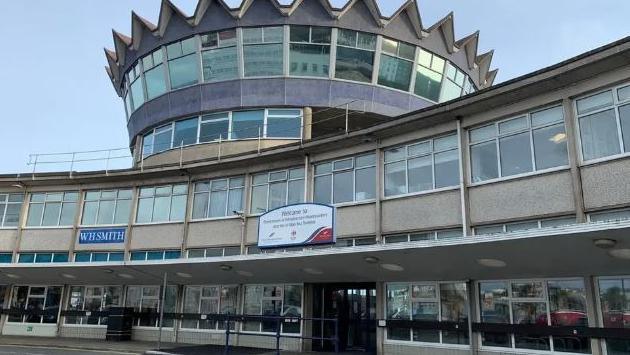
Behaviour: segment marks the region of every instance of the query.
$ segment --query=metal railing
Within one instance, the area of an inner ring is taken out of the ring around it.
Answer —
[[[172,141],[150,145],[151,151],[147,153],[149,146],[143,144],[139,157],[139,168],[143,171],[145,159],[155,154],[171,150],[179,149],[179,165],[182,166],[184,161],[184,148],[200,144],[213,143],[217,144],[217,153],[215,157],[218,161],[223,157],[222,150],[222,145],[226,142],[250,140],[257,140],[257,151],[259,155],[262,150],[262,140],[267,139],[280,139],[299,140],[303,143],[305,127],[313,128],[333,120],[344,118],[343,133],[348,134],[351,130],[351,119],[354,119],[353,115],[365,115],[367,102],[363,100],[353,100],[346,103],[321,110],[313,114],[313,121],[307,125],[303,124],[283,129],[274,128],[274,137],[269,137],[266,133],[271,124],[264,124],[236,130],[227,130],[225,138],[223,134],[199,136],[195,137],[195,142],[187,143],[185,139],[176,143]],[[130,169],[134,164],[134,156],[128,147],[110,149],[56,153],[42,153],[30,154],[27,166],[31,167],[31,172],[34,180],[36,173],[68,171],[71,178],[76,171],[103,171],[107,174],[113,170]],[[314,117],[335,109],[341,109],[342,113],[332,115],[314,122]],[[294,133],[299,129],[299,136],[280,137],[283,132]],[[304,116],[296,116],[303,122]],[[240,134],[244,138],[238,138]]]

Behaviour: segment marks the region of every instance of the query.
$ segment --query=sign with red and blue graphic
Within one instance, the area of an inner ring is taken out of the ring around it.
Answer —
[[[335,211],[334,207],[320,204],[297,204],[279,208],[268,212],[259,217],[258,240],[258,248],[274,248],[307,245],[313,245],[330,244],[335,243],[334,226],[334,217]]]

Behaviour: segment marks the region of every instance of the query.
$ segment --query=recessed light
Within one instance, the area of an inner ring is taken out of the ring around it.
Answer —
[[[232,270],[232,266],[228,265],[223,264],[225,265],[220,265],[220,269],[223,271],[228,271]]]
[[[124,273],[121,273],[117,275],[120,277],[126,279],[133,279],[133,275],[128,274]]]
[[[76,276],[69,274],[64,273],[60,275],[63,277],[69,279],[76,279]]]
[[[103,272],[110,274],[114,273],[115,272],[111,269],[104,269]]]
[[[5,274],[8,278],[14,279],[18,279],[21,277],[15,274]]]
[[[177,272],[176,275],[183,278],[192,278],[192,275],[188,273],[181,272]]]
[[[320,270],[312,268],[306,268],[302,269],[302,271],[308,274],[315,275],[320,275],[324,274],[324,272]]]
[[[612,239],[603,238],[601,239],[597,239],[593,241],[594,246],[595,246],[602,249],[612,249],[617,243],[617,241]]]
[[[381,267],[382,268],[389,271],[399,272],[404,271],[404,267],[400,266],[402,265],[394,264],[390,264],[386,263],[380,265]]]
[[[237,272],[236,270],[236,273],[242,276],[249,277],[251,277],[255,275],[251,272],[242,270],[238,270]]]
[[[610,250],[609,253],[611,256],[619,259],[623,259],[630,260],[630,249],[612,249],[614,250]]]
[[[366,256],[365,258],[364,256],[364,261],[371,264],[375,264],[379,262],[379,259],[377,257],[371,256]]]
[[[496,259],[478,259],[477,262],[479,265],[492,268],[502,268],[507,266],[506,262]]]

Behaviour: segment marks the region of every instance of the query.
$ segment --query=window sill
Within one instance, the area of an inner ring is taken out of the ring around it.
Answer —
[[[557,354],[570,355],[575,354],[575,355],[579,354],[583,354],[585,353],[563,352],[547,350],[535,350],[518,348],[508,347],[500,347],[484,346],[480,346],[480,351],[485,352],[492,353],[507,354],[505,353],[527,355],[538,354],[542,355]],[[586,353],[591,355],[592,353]]]
[[[215,217],[203,218],[191,220],[190,219],[189,223],[192,224],[207,222],[217,221],[232,220],[236,220],[241,218],[241,217],[237,215],[232,215],[234,216]]]
[[[497,178],[492,179],[479,182],[470,182],[470,185],[467,187],[474,187],[503,182],[522,179],[530,177],[540,176],[554,173],[562,171],[567,171],[571,169],[569,165],[562,166],[541,170],[503,177]]]
[[[22,228],[25,230],[62,230],[64,229],[71,230],[75,228],[72,226],[26,226]]]
[[[102,225],[79,225],[78,228],[83,229],[92,229],[111,228],[119,228],[126,227],[129,225],[127,224],[106,224]]]
[[[394,340],[386,339],[384,342],[385,344],[409,346],[412,347],[426,347],[430,348],[451,349],[470,349],[470,345],[450,344],[438,343],[420,342],[410,341],[398,340]]]
[[[151,222],[135,223],[134,222],[133,227],[154,226],[164,225],[177,224],[183,224],[186,222],[184,221],[165,221],[163,222]]]
[[[436,189],[417,192],[391,196],[383,197],[382,201],[387,201],[399,199],[411,198],[426,195],[434,194],[443,192],[459,190],[461,186],[457,185],[459,186],[453,186]]]
[[[102,329],[106,329],[108,325],[104,325],[84,324],[64,324],[66,323],[60,325],[63,327],[72,328],[89,328]],[[86,316],[74,316],[78,318],[83,317],[88,317]],[[62,316],[65,317],[70,317],[68,316]]]
[[[625,152],[627,153],[618,154],[599,158],[585,161],[582,161],[580,167],[587,167],[589,166],[602,164],[613,161],[622,160],[630,157],[630,152]]]
[[[371,199],[367,200],[363,200],[354,202],[347,202],[335,204],[331,204],[330,206],[332,206],[336,208],[341,208],[341,209],[349,207],[359,206],[372,204],[376,203],[376,199]]]

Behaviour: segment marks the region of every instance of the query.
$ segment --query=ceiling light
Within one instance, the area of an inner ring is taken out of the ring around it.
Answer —
[[[370,256],[366,256],[365,258],[364,256],[364,261],[371,264],[375,264],[379,262],[379,259],[376,257]]]
[[[110,274],[115,272],[111,269],[104,269],[103,272]]]
[[[76,279],[76,276],[69,274],[64,273],[60,275],[63,277],[69,279]]]
[[[502,268],[507,266],[506,262],[496,259],[478,259],[477,262],[479,265],[492,268]]]
[[[612,249],[617,244],[617,240],[603,238],[601,239],[597,239],[593,241],[594,246],[595,246],[602,249]]]
[[[404,269],[401,265],[395,264],[389,264],[385,263],[380,265],[381,267],[382,268],[389,271],[399,272],[404,271]]]
[[[320,275],[324,274],[324,272],[320,270],[312,268],[306,268],[302,269],[302,271],[308,274],[315,275]]]
[[[21,277],[15,274],[5,274],[8,278],[14,279],[18,279]]]
[[[220,269],[223,271],[228,271],[232,270],[232,266],[228,265],[223,264],[225,265],[220,265]]]
[[[119,277],[126,279],[133,279],[133,276],[129,274],[123,273],[118,274]]]
[[[548,140],[557,144],[567,141],[566,140],[567,136],[566,133],[558,133]]]
[[[610,250],[609,253],[611,256],[619,259],[623,259],[630,260],[630,249],[612,249],[614,250]]]
[[[188,273],[181,272],[177,272],[176,275],[183,278],[192,278],[192,275]]]
[[[255,276],[254,275],[252,272],[241,270],[237,271],[236,272],[236,273],[242,276],[249,277]]]

